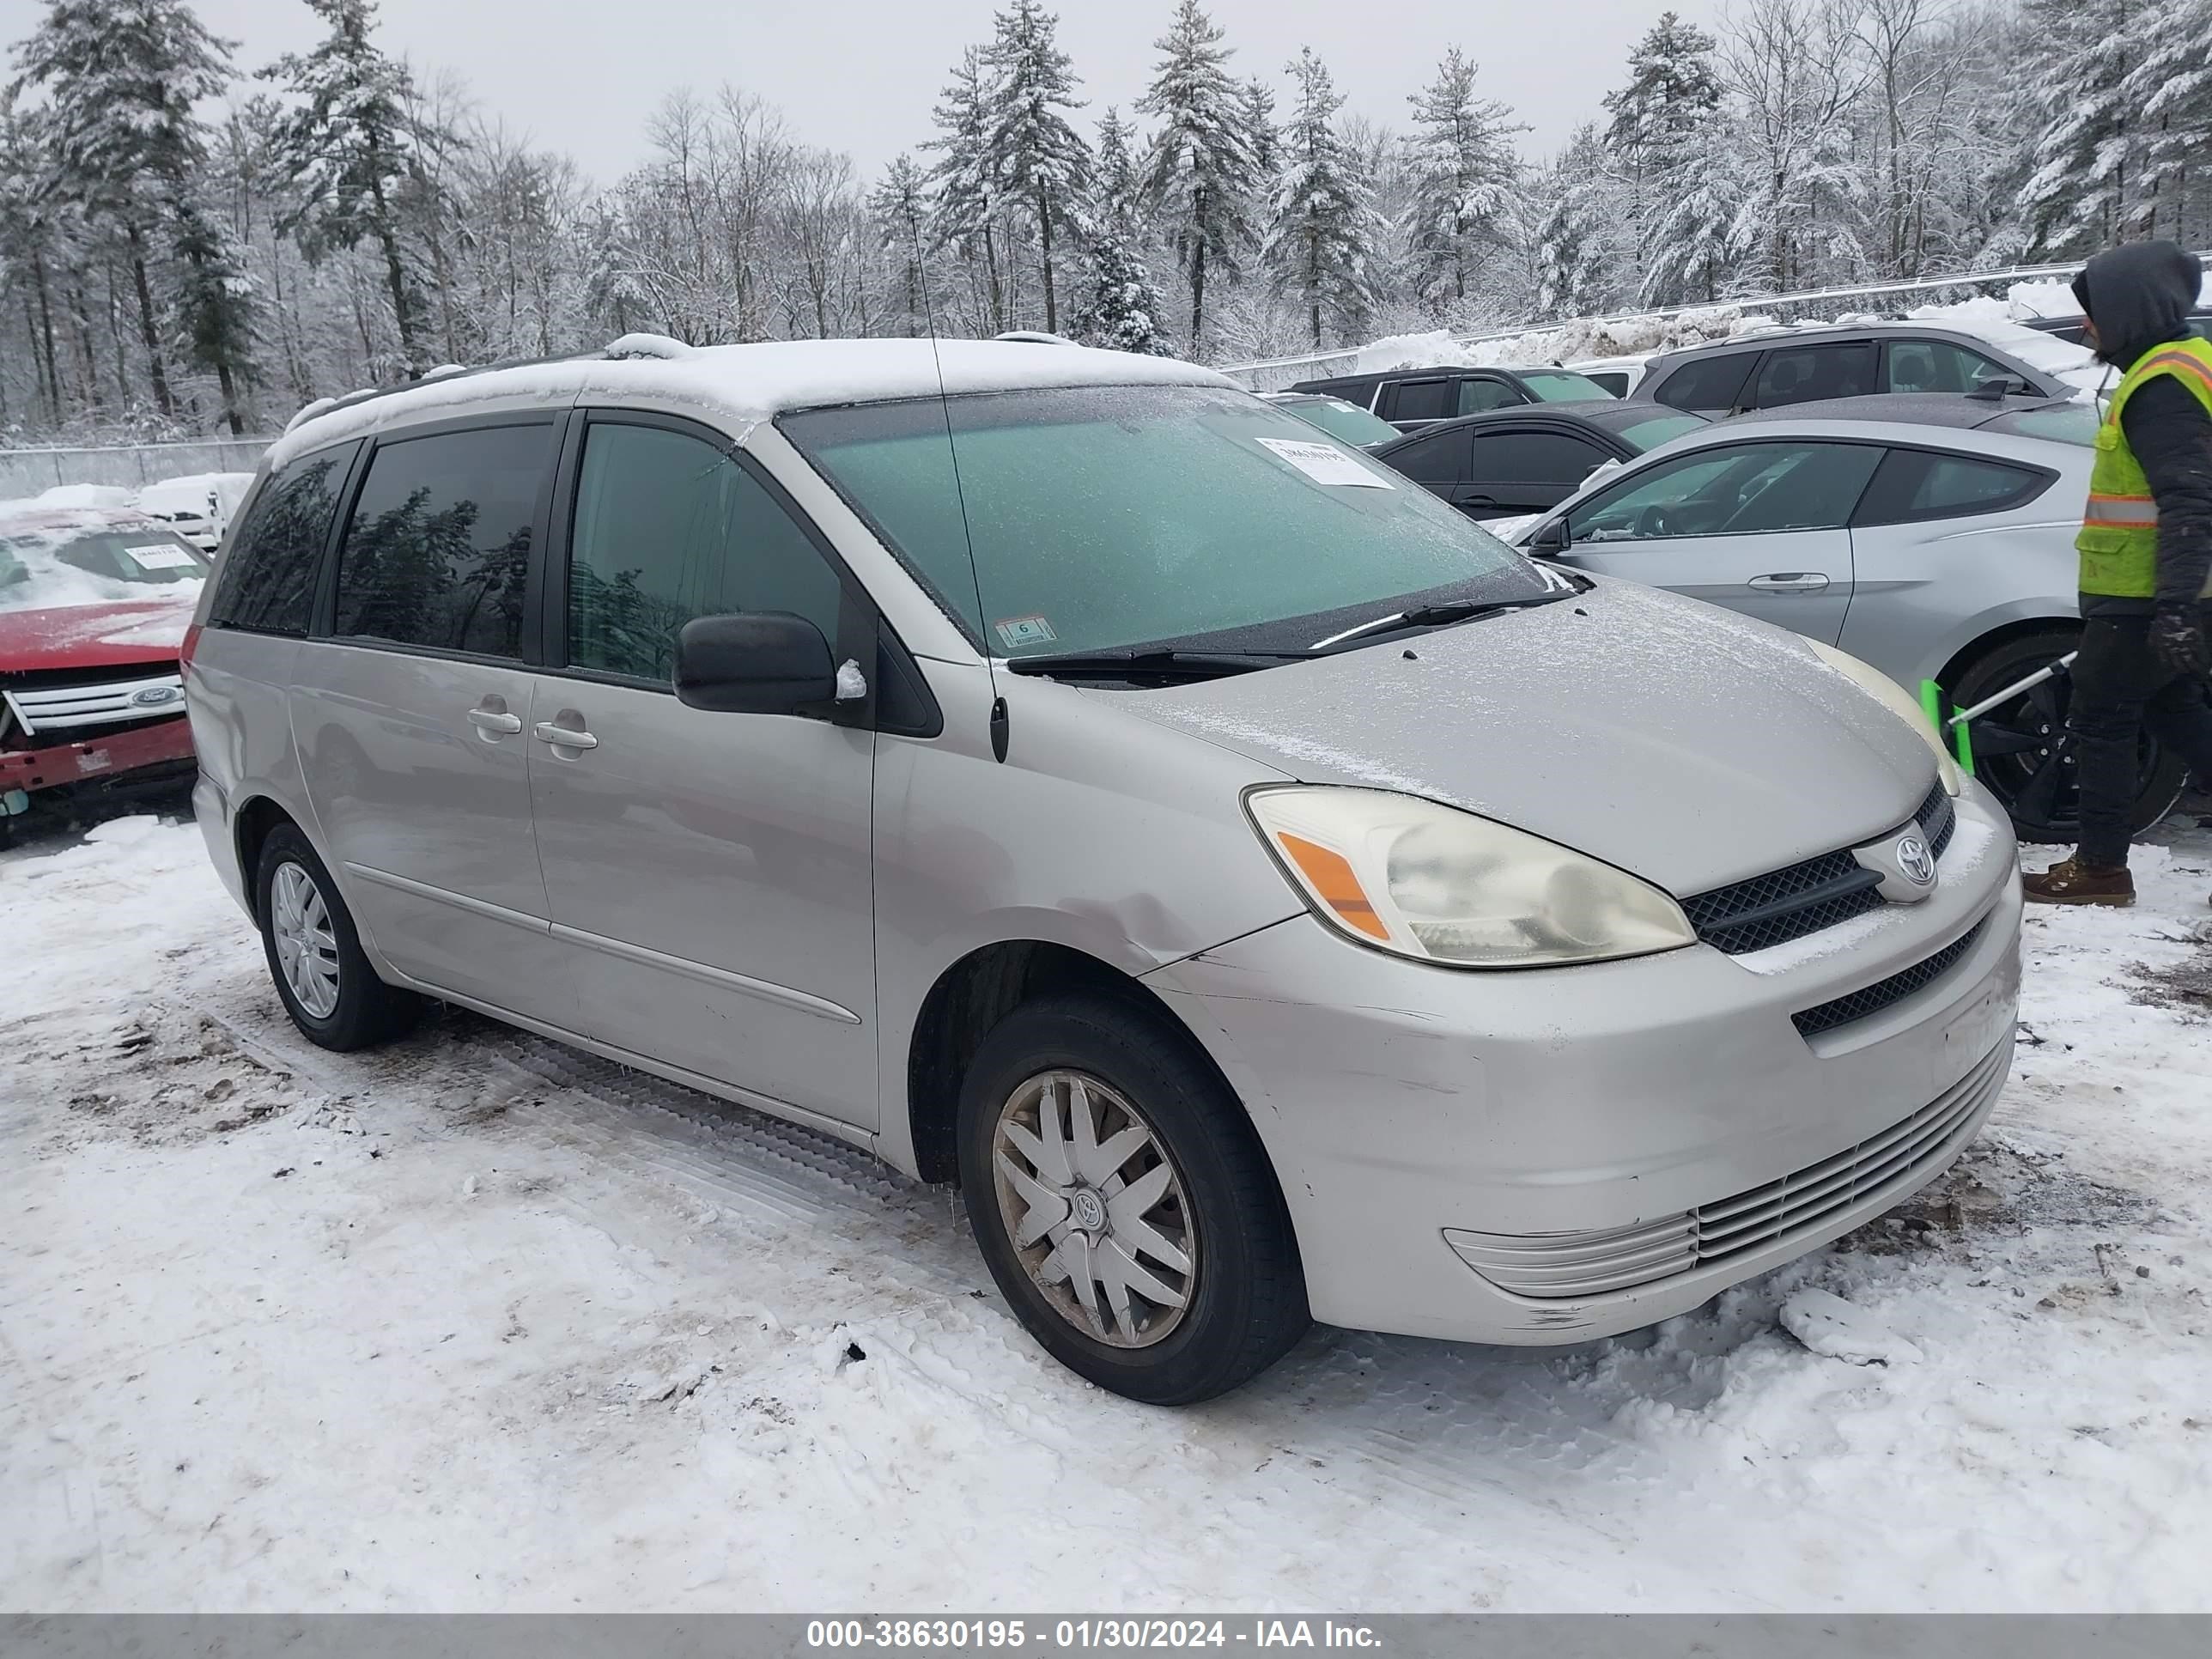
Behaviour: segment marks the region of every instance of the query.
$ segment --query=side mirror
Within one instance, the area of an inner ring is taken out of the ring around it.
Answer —
[[[2025,380],[2018,376],[2001,375],[1985,378],[1978,381],[1974,390],[1967,396],[1977,400],[2000,403],[2008,396],[2028,394],[2032,389]]]
[[[828,641],[817,624],[793,612],[758,611],[694,618],[679,631],[673,679],[678,700],[687,706],[719,712],[792,714],[832,704],[839,695],[838,677]]]
[[[1549,520],[1538,527],[1527,543],[1524,550],[1536,554],[1556,554],[1566,552],[1571,545],[1567,520],[1562,517]]]

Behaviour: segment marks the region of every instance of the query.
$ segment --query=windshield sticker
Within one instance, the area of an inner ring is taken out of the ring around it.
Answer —
[[[994,629],[1006,649],[1013,650],[1057,641],[1058,635],[1044,616],[1029,616],[1002,620],[994,623]]]
[[[1256,441],[1320,484],[1386,489],[1395,488],[1391,482],[1343,450],[1326,443],[1301,441],[1261,438]]]
[[[191,553],[183,548],[167,544],[151,544],[124,548],[124,552],[143,569],[159,569],[192,567],[197,562]]]

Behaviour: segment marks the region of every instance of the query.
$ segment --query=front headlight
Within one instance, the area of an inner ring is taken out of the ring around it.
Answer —
[[[1805,642],[1820,659],[1875,698],[1913,728],[1930,747],[1936,758],[1940,779],[1947,793],[1956,798],[1963,789],[1963,777],[1942,735],[1930,724],[1922,706],[1904,687],[1866,662],[1815,640],[1807,639]]]
[[[1674,898],[1626,872],[1539,837],[1418,797],[1352,787],[1289,786],[1257,788],[1246,796],[1248,811],[1284,869],[1320,918],[1355,940],[1413,958],[1469,968],[1522,968],[1601,961],[1674,949],[1696,943],[1696,937]]]

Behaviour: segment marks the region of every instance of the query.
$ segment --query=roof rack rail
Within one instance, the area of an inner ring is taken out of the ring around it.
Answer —
[[[602,358],[611,353],[593,349],[534,357],[504,359],[481,365],[442,364],[416,378],[394,386],[356,390],[339,397],[317,399],[302,408],[284,427],[285,433],[323,415],[419,388],[428,384],[477,376],[502,370]]]
[[[1040,343],[1062,345],[1072,345],[1076,343],[1059,334],[1040,330],[1015,330],[1000,332],[993,337],[996,342]]]

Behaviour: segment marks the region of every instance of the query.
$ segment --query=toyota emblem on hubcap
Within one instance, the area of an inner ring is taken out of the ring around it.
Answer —
[[[1908,835],[1900,838],[1894,847],[1894,854],[1899,870],[1906,879],[1921,887],[1931,886],[1936,878],[1936,860],[1924,841],[1917,836]]]

